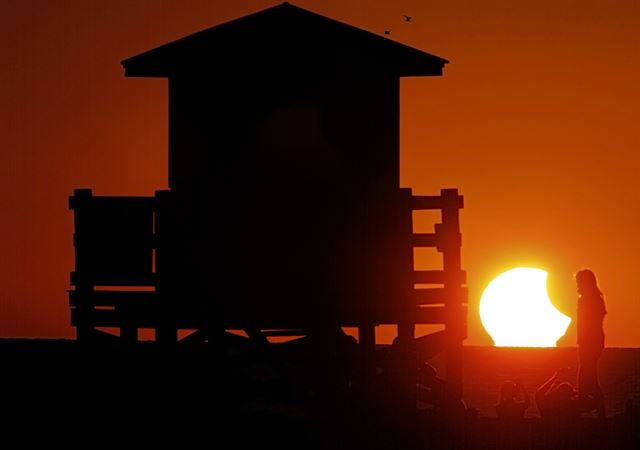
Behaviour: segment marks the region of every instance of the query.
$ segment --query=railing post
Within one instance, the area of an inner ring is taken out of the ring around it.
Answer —
[[[456,189],[442,189],[441,194],[443,200],[442,215],[442,239],[439,248],[443,255],[443,268],[445,276],[444,283],[445,295],[448,300],[445,304],[446,356],[447,378],[450,397],[457,401],[462,400],[463,382],[463,373],[462,346],[465,335],[465,321],[462,304],[459,300],[459,274],[461,270],[461,237],[459,219],[459,211],[463,206],[463,200]]]
[[[93,308],[87,300],[93,289],[93,285],[85,273],[75,271],[71,275],[71,283],[77,293],[77,303],[71,311],[72,317],[72,322],[75,322],[76,330],[76,340],[84,342],[90,341],[94,334],[94,327],[92,314]],[[92,199],[92,189],[84,189],[74,189],[73,195],[69,197],[69,209],[74,212],[74,230],[73,239],[75,263],[75,267],[83,267],[82,261],[84,256],[81,250],[86,234],[85,212]]]
[[[419,289],[415,294],[417,309],[416,323],[440,323],[445,325],[443,344],[446,364],[448,397],[452,405],[459,404],[462,399],[463,385],[463,365],[462,361],[463,341],[466,336],[466,289],[462,286],[465,282],[465,274],[461,267],[461,238],[459,216],[459,210],[463,208],[463,198],[456,189],[443,189],[439,196],[414,196],[413,208],[417,210],[441,210],[441,223],[435,224],[435,233],[422,233],[414,234],[414,245],[418,247],[435,247],[442,255],[442,271],[430,271],[422,270],[415,273],[417,283],[426,284],[442,284],[442,288]]]

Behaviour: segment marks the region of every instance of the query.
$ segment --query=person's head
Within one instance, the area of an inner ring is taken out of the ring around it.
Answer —
[[[435,368],[431,365],[425,362],[419,368],[419,373],[420,379],[424,384],[430,385],[437,377],[437,373]]]
[[[580,269],[575,275],[576,284],[578,293],[582,295],[585,294],[592,294],[594,293],[601,294],[594,272],[589,269]]]
[[[554,391],[556,398],[559,402],[567,402],[571,400],[578,395],[578,393],[572,384],[568,382],[563,382],[558,384]]]
[[[517,389],[515,383],[511,381],[506,381],[502,383],[500,391],[500,402],[510,401],[514,400],[517,394]]]

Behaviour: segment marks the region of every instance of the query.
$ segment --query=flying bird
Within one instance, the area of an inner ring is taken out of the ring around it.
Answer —
[[[412,18],[412,16],[404,15],[403,16],[405,20],[405,22],[411,22]]]
[[[390,35],[391,31],[389,30],[384,30],[384,34],[386,35]]]

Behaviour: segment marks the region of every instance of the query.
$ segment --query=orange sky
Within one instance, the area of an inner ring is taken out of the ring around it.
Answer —
[[[469,344],[490,344],[480,324],[477,305],[484,286],[502,270],[521,264],[549,270],[551,296],[562,311],[573,316],[575,300],[572,273],[585,265],[596,270],[610,310],[605,323],[608,346],[640,347],[640,305],[637,285],[640,242],[638,126],[640,95],[640,3],[633,0],[603,1],[533,0],[514,1],[410,0],[300,0],[294,4],[374,32],[390,29],[392,38],[451,60],[442,78],[407,79],[402,82],[401,127],[401,180],[420,194],[433,194],[443,187],[457,187],[467,197],[462,215],[463,259],[470,287]],[[199,0],[66,0],[62,2],[8,0],[0,4],[0,336],[36,336],[69,337],[67,297],[68,274],[72,269],[72,216],[66,200],[74,187],[92,187],[97,194],[149,195],[166,185],[167,132],[166,81],[153,79],[125,79],[118,61],[190,33],[277,4],[269,1]],[[410,25],[403,22],[402,13],[414,16]]]

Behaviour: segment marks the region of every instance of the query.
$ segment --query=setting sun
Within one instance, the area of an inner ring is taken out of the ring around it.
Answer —
[[[534,268],[516,268],[505,272],[494,278],[485,289],[480,301],[480,316],[484,327],[494,341],[495,346],[526,347],[555,347],[558,339],[563,336],[572,320],[557,310],[551,302],[546,289],[547,272],[543,270]]]

